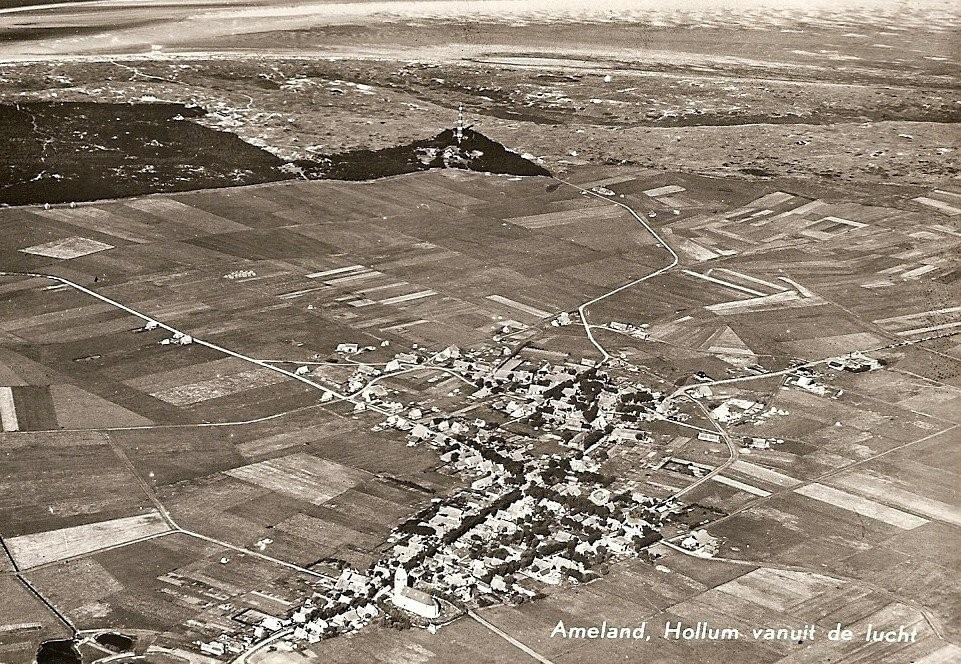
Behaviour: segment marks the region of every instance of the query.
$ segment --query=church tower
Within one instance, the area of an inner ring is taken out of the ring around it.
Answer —
[[[404,567],[400,566],[396,568],[394,578],[394,589],[396,593],[403,589],[408,587],[408,575],[407,571]]]

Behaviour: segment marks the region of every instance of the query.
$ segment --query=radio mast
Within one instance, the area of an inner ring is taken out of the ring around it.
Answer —
[[[458,119],[457,126],[455,132],[455,138],[458,145],[462,143],[464,132],[464,125],[463,104],[459,104],[458,115]]]

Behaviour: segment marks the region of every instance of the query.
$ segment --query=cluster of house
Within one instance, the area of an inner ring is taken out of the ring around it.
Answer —
[[[158,343],[165,346],[174,345],[186,346],[194,343],[194,339],[192,336],[179,331],[172,331],[171,336],[163,339]],[[135,330],[138,333],[153,331],[160,328],[161,324],[157,320],[148,319],[142,328]],[[165,326],[165,329],[169,330],[171,329]]]
[[[450,347],[438,353],[398,353],[382,370],[359,364],[352,380],[361,402],[375,403],[389,414],[378,427],[405,431],[409,444],[435,447],[446,471],[463,479],[463,489],[435,500],[392,532],[378,561],[364,571],[345,567],[339,578],[285,617],[267,617],[252,626],[246,638],[255,641],[270,637],[292,646],[356,631],[381,616],[432,628],[463,610],[488,602],[522,602],[538,595],[546,585],[583,582],[597,577],[610,557],[636,554],[661,538],[659,532],[674,505],[658,503],[627,484],[601,473],[601,462],[618,445],[646,440],[649,435],[638,423],[663,417],[656,409],[665,397],[631,380],[585,364],[539,364],[516,357],[496,359]],[[437,409],[391,401],[387,390],[373,391],[371,378],[411,365],[434,365],[475,385],[468,399],[479,400],[525,427],[517,430],[497,426],[476,415],[439,413]],[[734,399],[726,401],[718,419],[757,412],[759,403]],[[680,544],[689,550],[710,551],[706,533],[694,532]],[[200,646],[207,654],[220,655],[224,643],[208,642]],[[685,471],[697,477],[711,470],[685,461]],[[368,349],[344,343],[337,350],[350,356]]]
[[[704,477],[714,470],[714,466],[671,456],[665,456],[655,468],[663,468],[678,473],[690,476],[696,478]],[[711,442],[720,442],[719,436],[717,441],[708,441]]]
[[[731,424],[747,420],[762,413],[765,409],[765,404],[742,398],[731,398],[724,401],[713,409],[710,412],[712,419],[723,424]]]
[[[381,559],[364,572],[346,567],[332,587],[318,593],[286,618],[266,617],[247,631],[246,642],[255,642],[274,635],[291,647],[358,630],[382,614],[400,610],[414,623],[430,628],[442,620],[446,605],[453,614],[484,601],[523,602],[538,595],[543,584],[579,583],[598,577],[596,568],[612,556],[636,553],[660,538],[658,530],[663,512],[647,497],[635,492],[614,490],[611,479],[599,473],[599,464],[582,452],[536,456],[518,440],[501,438],[470,423],[460,432],[430,439],[444,448],[441,457],[453,473],[466,476],[469,487],[434,502],[395,530]],[[217,656],[231,653],[229,638],[200,643],[201,651]]]
[[[380,561],[364,574],[347,566],[329,587],[316,592],[288,615],[284,617],[270,615],[254,609],[248,609],[235,616],[235,620],[248,628],[236,634],[224,634],[217,638],[196,643],[202,653],[215,656],[234,655],[242,652],[252,644],[269,637],[277,638],[280,645],[290,647],[298,643],[312,644],[326,638],[357,632],[383,613],[387,607],[392,606],[431,621],[441,615],[440,605],[436,598],[409,585],[407,571],[397,564],[390,565]]]
[[[611,479],[599,474],[599,465],[587,455],[563,456],[559,454],[535,456],[517,441],[480,433],[448,443],[441,457],[456,472],[472,479],[468,488],[434,503],[393,533],[388,561],[406,568],[424,591],[465,607],[485,597],[498,601],[522,601],[538,594],[537,584],[577,583],[596,576],[594,568],[611,556],[636,552],[656,540],[660,518],[653,501],[638,493],[611,491]]]
[[[718,553],[719,545],[718,540],[712,536],[704,529],[698,529],[693,531],[681,540],[680,546],[688,551],[704,557],[713,557]]]
[[[616,321],[612,321],[606,326],[612,330],[638,339],[645,340],[651,336],[648,331],[649,325],[647,324],[642,324],[637,326],[630,324]]]
[[[578,582],[591,577],[593,568],[610,556],[634,552],[658,538],[657,529],[663,512],[656,510],[653,500],[634,492],[613,490],[611,478],[603,476],[593,454],[622,442],[643,440],[647,434],[633,427],[639,404],[654,404],[655,393],[637,394],[637,388],[619,384],[605,372],[574,365],[553,366],[548,363],[532,366],[517,357],[492,367],[475,359],[451,358],[451,368],[480,384],[474,398],[494,396],[489,405],[515,419],[526,419],[535,431],[545,429],[538,439],[519,434],[506,435],[481,419],[445,416],[417,422],[407,433],[412,442],[434,446],[450,471],[466,479],[468,488],[434,504],[397,530],[391,540],[390,560],[403,566],[425,591],[467,605],[489,595],[503,601],[519,601],[538,593],[536,583]],[[563,454],[534,454],[535,442],[551,440],[572,450]],[[401,428],[412,419],[399,417],[387,422]]]
[[[835,399],[839,398],[843,394],[843,390],[834,388],[821,382],[816,372],[809,368],[803,367],[799,367],[787,375],[785,379],[785,386],[792,387],[820,396]]]
[[[742,438],[742,449],[757,450],[765,450],[770,449],[772,445],[782,444],[784,440],[780,438],[751,436],[746,436]]]
[[[165,338],[160,341],[160,345],[179,345],[184,346],[192,344],[194,341],[193,337],[182,332],[178,331],[174,331],[170,337]],[[146,321],[143,327],[134,331],[138,333],[153,331],[160,328],[160,322],[151,319]]]
[[[787,376],[786,384],[818,395],[836,399],[843,395],[843,390],[831,388],[818,380],[818,376],[812,369],[805,367],[800,367]],[[872,371],[880,369],[885,365],[883,361],[868,356],[861,352],[853,352],[842,356],[831,358],[825,364],[833,370],[857,373]]]
[[[615,446],[650,440],[640,423],[670,416],[684,418],[661,393],[638,386],[637,382],[585,362],[554,364],[512,356],[495,357],[451,346],[431,355],[422,349],[395,354],[384,366],[358,363],[347,385],[359,405],[374,404],[388,415],[378,427],[404,431],[410,444],[435,447],[446,471],[463,479],[463,489],[431,503],[392,532],[379,560],[364,571],[345,567],[340,576],[286,616],[261,616],[243,635],[197,643],[204,653],[223,657],[270,636],[291,647],[358,630],[380,617],[433,629],[444,620],[483,602],[523,602],[538,595],[546,585],[583,582],[597,577],[609,557],[635,554],[661,538],[659,532],[675,505],[654,500],[601,472],[601,462]],[[391,400],[391,392],[372,379],[420,365],[439,367],[473,385],[468,398],[527,426],[512,431],[475,415],[440,413],[437,408]],[[785,413],[745,397],[715,394],[707,376],[688,395],[712,401],[711,418],[723,425],[754,422]],[[823,395],[836,396],[809,367],[797,367],[786,376],[786,385]],[[709,557],[717,552],[717,541],[704,530],[694,530],[679,542],[682,549]],[[882,363],[858,353],[830,359],[830,369],[856,372],[877,369]],[[712,472],[713,467],[666,455],[656,465],[697,478]],[[744,449],[767,449],[781,440],[748,435],[739,439]],[[631,336],[646,335],[644,327],[610,322],[608,328]],[[342,343],[336,351],[349,357],[375,349]],[[701,430],[698,439],[720,443],[720,435]],[[558,326],[571,324],[570,315],[561,313],[552,323]]]
[[[493,408],[504,412],[513,419],[526,419],[535,430],[555,431],[564,437],[566,446],[585,449],[598,442],[602,435],[622,439],[644,437],[643,433],[634,428],[638,421],[649,421],[656,418],[656,404],[663,396],[660,392],[646,390],[625,379],[616,379],[606,372],[581,365],[567,365],[555,366],[545,362],[537,367],[526,367],[515,358],[516,365],[500,369],[507,372],[500,399],[492,403]]]
[[[855,352],[842,356],[829,359],[826,365],[833,369],[852,372],[856,373],[877,370],[884,366],[883,362],[859,352]]]

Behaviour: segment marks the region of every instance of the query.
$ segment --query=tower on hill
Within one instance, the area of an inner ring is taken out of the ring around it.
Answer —
[[[455,132],[455,138],[458,145],[462,143],[464,135],[464,131],[465,127],[464,124],[463,105],[459,103],[458,114],[458,119],[457,126]]]

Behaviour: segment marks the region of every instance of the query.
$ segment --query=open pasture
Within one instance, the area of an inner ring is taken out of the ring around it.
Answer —
[[[5,540],[14,558],[21,568],[28,568],[89,553],[95,551],[158,535],[171,530],[159,513],[154,511],[142,515],[132,516],[14,537]]]

